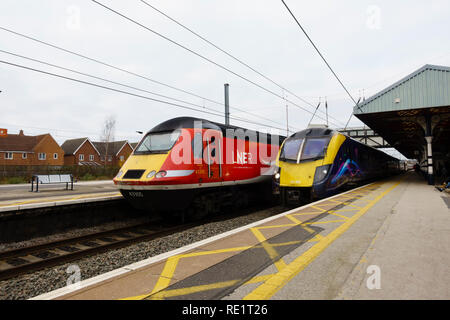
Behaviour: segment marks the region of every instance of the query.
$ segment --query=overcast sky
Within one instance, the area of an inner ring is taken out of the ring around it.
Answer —
[[[231,115],[282,128],[286,127],[285,101],[194,55],[88,0],[1,0],[0,5],[0,26],[36,38],[218,102],[223,101],[223,83],[230,83]],[[425,64],[450,65],[450,44],[448,40],[450,4],[447,0],[423,1],[376,1],[354,0],[301,1],[287,0],[289,6],[356,100],[363,95],[367,98]],[[327,96],[331,127],[343,127],[351,113],[353,104],[279,0],[146,0],[152,5],[179,21],[305,100],[309,105],[288,93],[287,98],[299,106],[288,103],[290,130],[300,130],[306,127],[312,115],[302,110],[300,106],[312,112],[320,97]],[[179,116],[194,116],[222,122],[224,117],[184,109],[0,64],[0,126],[8,129],[9,133],[16,133],[22,128],[26,134],[51,133],[60,144],[66,139],[86,136],[98,141],[103,121],[110,115],[117,119],[116,139],[140,140],[136,130],[147,131],[162,121]],[[0,30],[0,49],[143,89],[223,112],[222,106],[86,60]],[[138,0],[98,0],[108,6],[218,63],[280,96],[284,94],[282,89],[246,68],[172,22]],[[152,94],[122,87],[19,58],[0,52],[0,60],[23,65],[155,98]],[[259,125],[231,120],[232,124],[254,129],[263,128]],[[234,107],[254,113],[271,121],[261,119],[238,111]],[[349,126],[363,125],[353,118]],[[325,123],[321,118],[315,118],[312,123]]]

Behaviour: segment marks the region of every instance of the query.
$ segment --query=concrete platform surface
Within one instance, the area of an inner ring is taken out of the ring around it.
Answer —
[[[37,297],[37,299],[287,299],[293,300],[307,299],[450,299],[450,277],[448,273],[450,262],[450,211],[439,192],[413,173],[408,173],[368,185],[319,201],[199,242],[110,272]]]
[[[65,184],[61,184],[39,185],[39,192],[30,192],[31,188],[31,184],[9,185],[0,185],[0,211],[3,212],[11,210],[25,209],[49,206],[60,204],[65,204],[87,201],[92,201],[103,198],[120,197],[120,192],[110,179],[106,181],[91,181],[74,183],[73,190],[65,190]]]

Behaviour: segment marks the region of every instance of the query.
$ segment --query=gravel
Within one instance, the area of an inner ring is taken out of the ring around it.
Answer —
[[[47,292],[66,286],[68,278],[72,275],[66,272],[68,266],[76,264],[80,268],[82,280],[87,279],[168,251],[176,249],[187,245],[265,218],[284,211],[281,207],[273,207],[273,208],[262,210],[238,217],[222,221],[211,222],[203,225],[194,227],[179,233],[117,249],[54,267],[45,269],[2,281],[0,281],[0,300],[24,299],[28,299]],[[40,243],[38,241],[50,241],[50,236],[43,239],[34,239],[27,242],[23,242],[15,244],[0,245],[0,251],[5,247],[10,248]],[[76,235],[80,235],[81,230],[73,231]],[[91,227],[86,233],[93,232]],[[55,235],[54,237],[62,237],[62,235]],[[63,235],[67,238],[67,232]]]
[[[50,235],[17,242],[0,243],[0,252],[36,245],[44,244],[44,243],[67,239],[67,238],[76,237],[87,235],[103,231],[107,231],[130,226],[142,224],[148,222],[153,221],[147,217],[142,217],[140,218],[135,218],[118,221],[109,222],[101,225],[89,227],[81,228],[74,228],[65,232],[61,232]]]

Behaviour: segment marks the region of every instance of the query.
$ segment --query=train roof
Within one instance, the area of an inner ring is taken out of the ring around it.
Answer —
[[[349,139],[363,146],[378,151],[376,152],[380,152],[384,155],[393,159],[398,160],[400,160],[386,153],[371,146],[365,144],[343,133],[329,128],[319,127],[313,128],[315,127],[311,128],[308,128],[297,132],[290,136],[289,138],[298,138],[317,137],[321,137],[332,136],[335,134],[341,134],[348,138]]]
[[[172,131],[177,129],[186,128],[195,128],[195,122],[201,122],[202,129],[211,129],[220,130],[225,135],[227,129],[238,130],[236,129],[241,129],[251,133],[255,133],[256,136],[259,136],[262,132],[257,131],[241,127],[231,125],[227,125],[211,121],[204,119],[192,117],[178,117],[176,118],[170,119],[158,125],[151,129],[148,133],[160,132],[167,131]],[[286,137],[280,135],[280,139],[284,140]]]
[[[318,127],[314,128],[315,127],[311,128],[308,128],[297,132],[290,136],[289,138],[304,138],[310,136],[322,137],[327,136],[332,136],[338,131],[333,130],[329,128]]]

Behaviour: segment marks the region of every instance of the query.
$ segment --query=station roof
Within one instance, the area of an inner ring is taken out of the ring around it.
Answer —
[[[354,115],[361,114],[402,110],[417,109],[444,106],[450,106],[450,67],[431,65],[424,65],[424,66],[366,100],[354,107]]]
[[[426,65],[407,76],[354,107],[354,115],[375,131],[391,145],[408,158],[423,158],[425,151],[425,117],[432,117],[433,121],[432,133],[433,137],[433,154],[440,153],[444,156],[449,152],[447,145],[450,145],[450,67],[430,65]]]

